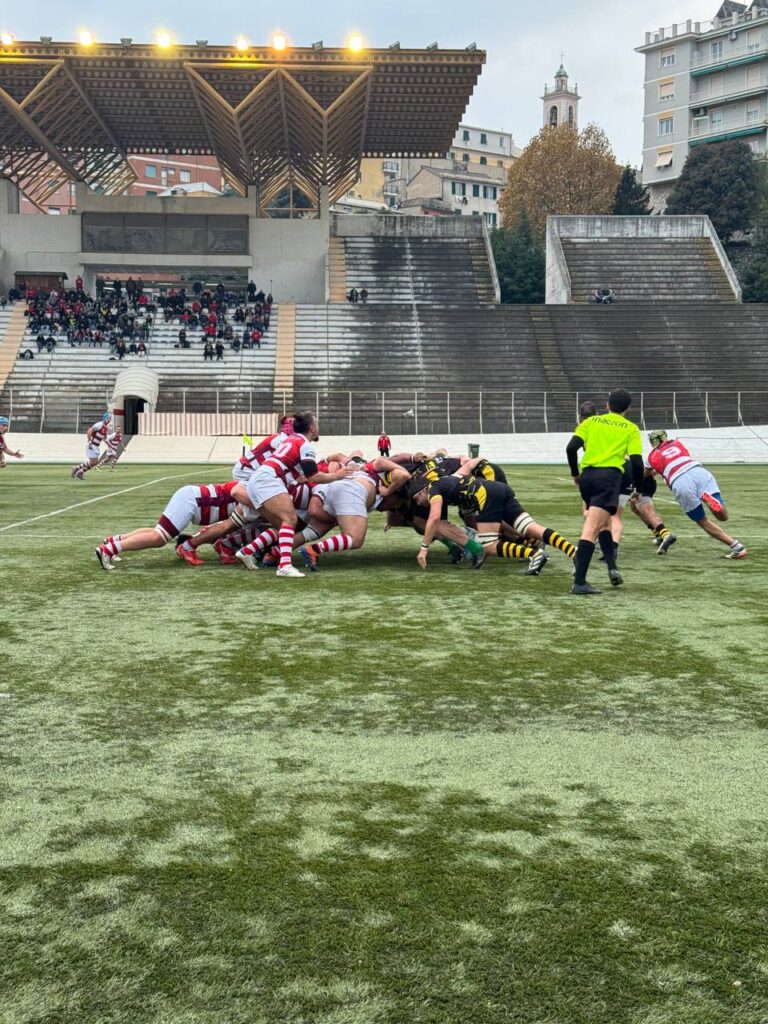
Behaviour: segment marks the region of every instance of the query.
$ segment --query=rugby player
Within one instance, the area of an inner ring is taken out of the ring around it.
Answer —
[[[104,570],[115,569],[113,560],[124,551],[135,551],[161,547],[178,536],[190,524],[206,526],[227,518],[234,510],[236,502],[232,495],[233,489],[238,486],[236,480],[224,484],[188,485],[176,491],[154,527],[137,529],[123,536],[119,534],[106,538],[96,550],[96,557]]]
[[[553,529],[541,527],[523,508],[511,487],[504,483],[469,478],[461,472],[426,483],[414,496],[416,502],[429,509],[427,524],[417,560],[422,569],[427,569],[428,552],[445,505],[454,505],[477,520],[479,531],[478,537],[486,553],[505,558],[530,560],[526,575],[539,575],[547,560],[546,552],[529,544],[533,540],[557,547],[571,559],[576,548]],[[506,529],[528,543],[516,543],[502,540],[500,535]]]
[[[284,416],[279,423],[277,432],[267,437],[252,448],[235,462],[232,473],[234,479],[245,483],[257,467],[263,463],[281,442],[293,433],[293,416]]]
[[[659,428],[648,433],[652,449],[647,459],[646,474],[655,473],[662,476],[680,506],[687,516],[709,535],[730,548],[726,558],[737,560],[746,558],[748,553],[745,545],[725,532],[722,528],[708,519],[704,505],[708,507],[715,519],[721,522],[727,521],[729,517],[723,498],[716,480],[711,473],[691,456],[687,448],[679,440],[670,440],[666,431]]]
[[[7,445],[7,441],[5,436],[10,424],[9,418],[0,415],[0,469],[4,469],[6,464],[5,460],[6,456],[23,459],[24,456],[21,450],[11,451]]]
[[[111,471],[115,470],[117,462],[125,450],[123,443],[123,434],[119,431],[112,431],[105,439],[106,450],[100,456],[98,464],[96,468],[99,469],[103,466],[109,464]]]
[[[87,431],[85,458],[83,462],[78,465],[72,467],[71,476],[76,479],[80,480],[84,479],[84,474],[98,464],[101,453],[100,449],[107,436],[112,418],[112,414],[108,411],[103,414],[101,419],[93,424]]]
[[[578,425],[565,450],[574,482],[579,488],[587,510],[576,555],[572,594],[588,595],[601,593],[587,582],[586,575],[598,541],[608,569],[609,579],[613,586],[620,586],[624,581],[618,570],[610,520],[617,513],[625,460],[629,457],[632,469],[634,489],[639,492],[643,481],[642,444],[639,429],[624,416],[631,405],[631,396],[625,389],[617,389],[608,394],[607,413],[585,417]],[[583,446],[584,454],[579,467],[578,452]]]
[[[641,493],[632,493],[629,504],[632,511],[653,533],[653,541],[657,548],[657,554],[665,554],[669,547],[677,541],[677,536],[667,528],[655,507],[653,499],[657,489],[656,482],[653,475],[645,474]]]
[[[256,539],[261,543],[271,539],[271,543],[278,543],[280,554],[277,576],[287,578],[305,577],[292,563],[292,551],[297,518],[295,507],[288,489],[300,475],[312,484],[332,483],[352,475],[355,469],[343,467],[335,472],[321,472],[314,444],[319,436],[317,420],[314,413],[308,412],[294,414],[293,434],[280,444],[261,466],[254,471],[246,485],[248,502],[271,526]],[[261,550],[255,543],[242,547],[235,556],[245,563]]]

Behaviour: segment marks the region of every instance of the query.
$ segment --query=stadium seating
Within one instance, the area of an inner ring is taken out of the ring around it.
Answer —
[[[348,237],[343,240],[347,289],[366,287],[369,293],[368,304],[384,304],[416,301],[420,303],[493,303],[495,299],[492,279],[484,239],[405,237],[372,237]]]
[[[619,301],[642,300],[649,302],[684,300],[734,302],[736,298],[709,238],[623,238],[617,237],[600,239],[560,239],[571,279],[572,301],[576,303],[594,302],[593,293],[596,287],[611,287]]]
[[[60,430],[79,431],[101,414],[111,398],[115,378],[119,370],[142,357],[128,356],[122,362],[110,356],[109,347],[72,347],[61,341],[53,354],[37,353],[36,333],[28,330],[25,345],[33,349],[34,360],[17,359],[13,372],[0,396],[0,404],[5,409],[11,408],[11,386],[14,430]],[[275,340],[278,316],[274,308],[270,328],[263,337],[260,349],[233,351],[227,347],[223,361],[203,361],[202,331],[188,329],[191,349],[175,349],[180,323],[175,319],[167,324],[160,317],[153,325],[148,345],[147,364],[160,374],[161,385],[157,411],[214,411],[229,412],[250,411],[250,390],[264,392],[266,405],[270,408],[274,374]]]

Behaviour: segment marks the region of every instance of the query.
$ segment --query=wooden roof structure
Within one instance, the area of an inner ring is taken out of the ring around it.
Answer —
[[[486,54],[471,47],[465,50],[366,49],[356,54],[342,48],[292,48],[278,52],[267,46],[251,47],[243,53],[233,46],[175,45],[165,51],[148,44],[121,44],[36,43],[15,41],[0,47],[0,175],[15,181],[34,204],[41,206],[65,179],[84,182],[104,194],[121,194],[135,177],[127,158],[131,153],[215,154],[227,182],[241,193],[256,185],[263,210],[285,186],[296,185],[318,206],[322,186],[328,186],[331,204],[356,182],[361,157],[446,156],[484,63]]]

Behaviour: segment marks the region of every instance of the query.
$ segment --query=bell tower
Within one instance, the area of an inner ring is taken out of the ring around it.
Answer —
[[[555,86],[546,85],[542,99],[543,105],[543,126],[559,127],[563,125],[568,125],[578,131],[579,98],[577,83],[572,88],[569,82],[569,76],[563,64],[564,55],[561,53],[561,64],[555,75]]]

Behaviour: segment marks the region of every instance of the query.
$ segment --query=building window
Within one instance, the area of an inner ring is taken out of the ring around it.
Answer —
[[[451,190],[452,194],[464,197],[466,196],[466,184],[461,182],[451,181]]]
[[[712,60],[719,60],[723,58],[724,50],[724,45],[722,41],[715,42],[712,42],[710,46],[710,55]]]
[[[479,161],[480,165],[487,165],[487,158],[484,156],[480,156]]]
[[[673,165],[673,149],[657,150],[657,154],[655,166],[660,169],[667,168]]]
[[[491,189],[492,194],[491,198],[496,201],[498,193],[496,186],[492,186]]]
[[[472,189],[472,193],[473,197],[479,197],[480,193],[480,186],[477,184],[473,184]]]
[[[497,160],[497,166],[500,167],[504,167],[504,161],[502,160]]]
[[[748,105],[746,109],[746,124],[751,125],[758,123],[760,118],[760,109],[758,104]]]
[[[456,156],[455,151],[451,151],[450,154],[450,158],[455,161],[456,160]]]
[[[52,215],[60,215],[61,211],[59,207],[55,207],[51,206],[52,207],[48,207],[48,213]]]
[[[399,162],[392,160],[388,160],[383,162],[383,170],[386,172],[392,172],[396,174],[399,172]]]
[[[470,161],[470,157],[468,153],[464,153],[462,156],[462,162],[467,163],[471,162]]]
[[[157,178],[157,170],[156,165],[152,164],[147,164],[145,168],[145,176],[148,178]]]
[[[191,173],[189,170],[185,170],[181,169],[179,174],[180,182],[185,183],[191,183]]]
[[[710,115],[710,128],[716,130],[722,129],[723,123],[723,110],[712,111]]]
[[[157,196],[157,191],[153,190],[146,190],[145,192],[145,196]]]
[[[551,106],[549,114],[549,122],[550,126],[556,127],[558,123],[558,111],[556,106]]]
[[[480,135],[480,144],[482,145],[486,145],[487,143],[487,137],[486,133],[481,132]]]
[[[463,131],[463,141],[465,142],[469,142],[470,140],[470,134],[469,130],[465,129]]]
[[[675,83],[673,79],[669,79],[659,83],[659,94],[658,98],[659,102],[665,102],[674,100],[675,96]]]
[[[670,135],[674,133],[674,117],[664,117],[659,119],[658,124],[658,135]]]
[[[760,29],[750,29],[747,34],[747,53],[753,53],[759,51],[761,47],[760,40]]]
[[[574,107],[571,105],[569,105],[568,112],[568,121],[571,126],[574,122]]]
[[[667,49],[660,52],[660,65],[662,68],[675,66],[675,49]]]
[[[505,140],[502,136],[499,139],[499,147],[503,149],[504,147],[505,149]]]
[[[486,222],[491,226],[496,226],[497,222],[497,213],[486,213],[485,216]]]

